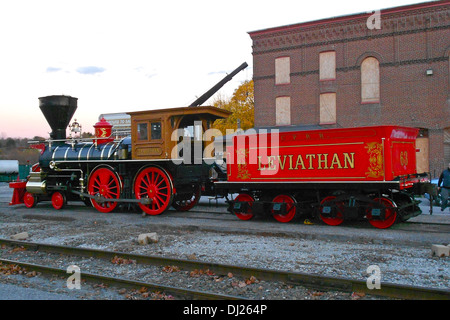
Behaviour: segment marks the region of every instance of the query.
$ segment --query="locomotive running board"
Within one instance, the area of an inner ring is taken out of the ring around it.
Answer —
[[[80,191],[71,190],[71,192],[80,196],[87,198],[94,199],[97,203],[110,202],[132,203],[137,203],[145,205],[149,205],[152,203],[152,199],[148,198],[136,199],[122,199],[106,198],[100,195],[96,195],[94,196],[86,193],[78,192]]]

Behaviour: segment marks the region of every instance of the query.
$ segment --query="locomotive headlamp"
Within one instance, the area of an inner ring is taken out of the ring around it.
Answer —
[[[71,126],[71,132],[78,133],[82,132],[81,131],[81,126],[77,121],[76,119],[75,119]]]

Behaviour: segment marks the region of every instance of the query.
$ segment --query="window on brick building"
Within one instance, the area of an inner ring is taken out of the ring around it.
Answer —
[[[380,103],[380,76],[379,61],[373,57],[369,57],[364,59],[361,65],[361,103]]]
[[[291,101],[290,97],[277,97],[276,100],[276,124],[277,126],[290,125],[291,123]]]
[[[336,78],[336,52],[332,51],[327,51],[329,52],[323,52],[319,54],[319,74],[320,80],[335,80]]]
[[[290,82],[290,57],[282,57],[275,59],[275,83],[276,85],[285,84],[289,84]]]
[[[322,93],[324,94],[320,94],[320,124],[335,124],[336,122],[336,93]]]

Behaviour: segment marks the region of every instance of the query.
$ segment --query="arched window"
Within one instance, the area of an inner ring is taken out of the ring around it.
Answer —
[[[361,68],[361,103],[380,103],[380,77],[379,62],[376,58],[372,57],[368,57],[362,61]]]

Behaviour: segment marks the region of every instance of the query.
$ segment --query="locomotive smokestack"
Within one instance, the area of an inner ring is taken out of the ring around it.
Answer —
[[[39,106],[44,115],[52,130],[50,138],[55,140],[66,139],[66,129],[71,119],[77,108],[77,100],[79,99],[69,96],[59,95],[50,96],[44,97],[39,98]]]

